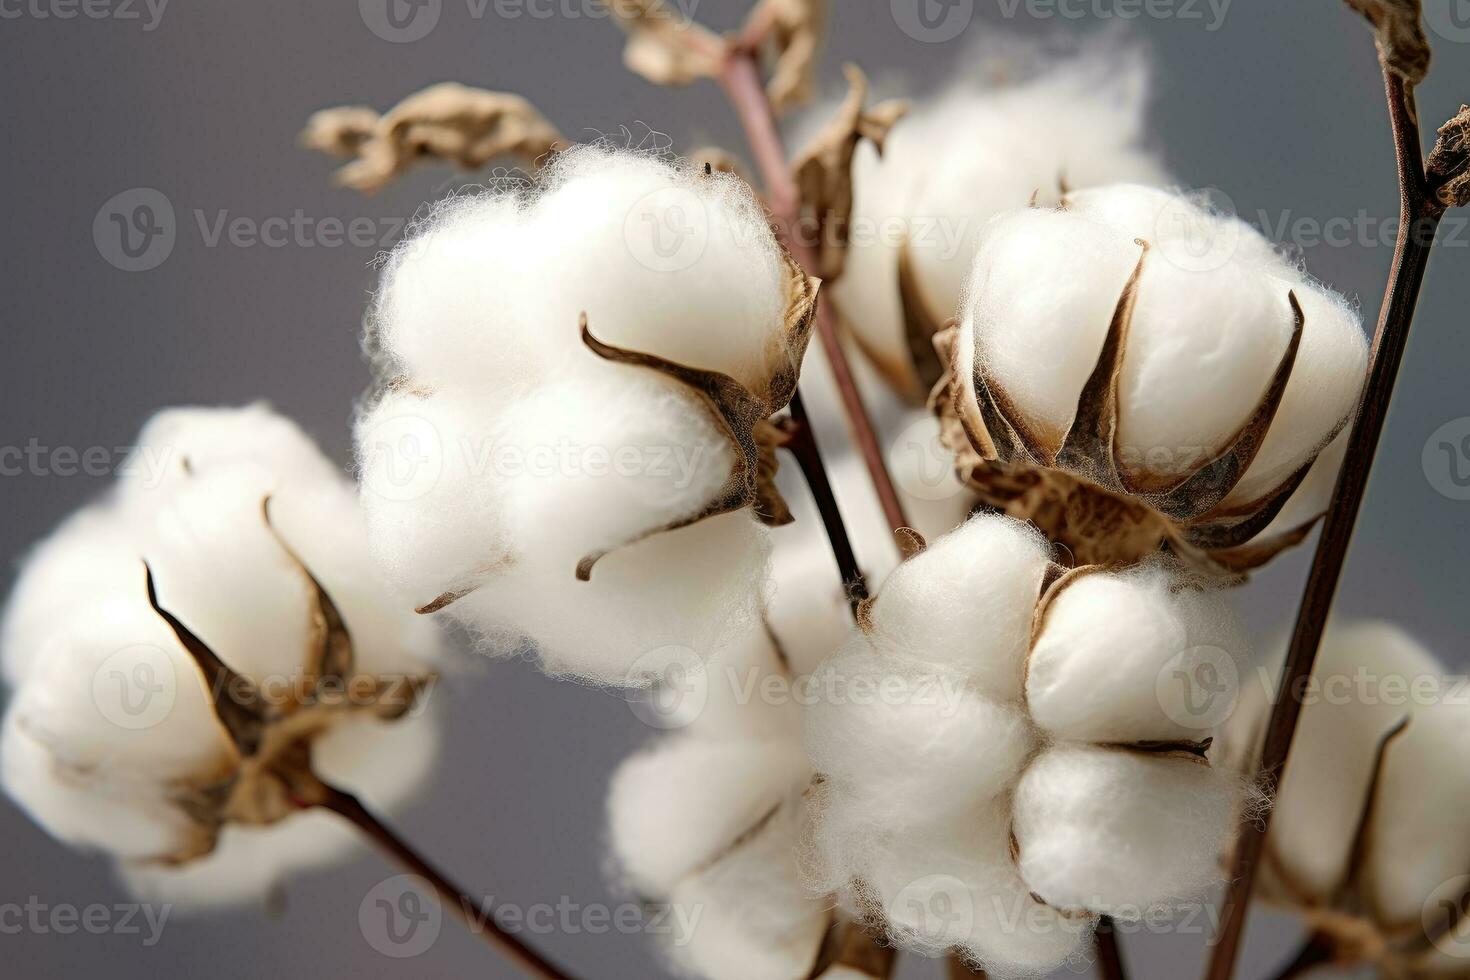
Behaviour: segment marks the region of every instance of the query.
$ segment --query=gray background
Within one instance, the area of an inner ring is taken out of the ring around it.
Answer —
[[[144,20],[39,18],[30,7],[0,21],[0,91],[4,92],[6,230],[0,248],[6,278],[0,446],[124,447],[157,405],[271,399],[346,463],[351,404],[367,380],[356,338],[374,248],[207,245],[194,215],[342,217],[401,218],[456,181],[443,171],[420,171],[373,200],[328,186],[329,161],[294,148],[295,134],[312,109],[352,101],[384,107],[423,85],[445,79],[524,92],[572,136],[647,123],[688,148],[696,138],[737,148],[740,134],[713,85],[658,90],[621,69],[617,32],[578,3],[555,0],[552,17],[471,16],[464,0],[444,0],[439,27],[418,43],[390,43],[373,34],[351,1],[172,2],[152,32]],[[1378,77],[1366,28],[1334,0],[1236,0],[1218,31],[1183,16],[1141,17],[1126,28],[1151,42],[1159,69],[1154,129],[1173,169],[1188,185],[1224,187],[1247,218],[1394,217],[1397,193]],[[524,663],[483,664],[450,695],[450,744],[432,792],[399,819],[402,829],[466,881],[518,902],[615,902],[602,875],[601,815],[607,773],[649,731],[612,696],[545,679]],[[1426,473],[1420,455],[1436,428],[1470,414],[1465,378],[1470,280],[1462,273],[1470,233],[1457,225],[1433,267],[1339,605],[1354,614],[1402,618],[1453,664],[1463,662],[1464,552],[1470,503],[1449,499],[1445,471]],[[346,868],[291,881],[284,916],[253,909],[170,925],[158,946],[145,950],[134,936],[0,935],[6,976],[239,977],[342,975],[440,977],[513,975],[450,925],[428,953],[404,962],[378,956],[359,934],[356,911],[363,895],[392,871],[368,853]],[[938,81],[979,34],[1093,30],[1128,5],[1105,0],[1071,4],[1082,16],[1036,17],[1055,7],[980,1],[967,34],[947,44],[920,43],[899,30],[886,0],[838,2],[824,75],[835,83],[840,59],[853,58],[880,76],[907,70],[919,86]],[[104,861],[69,853],[6,804],[0,804],[0,902],[123,902]],[[100,257],[91,229],[100,206],[134,186],[161,190],[178,212],[178,242],[166,262],[149,272],[121,272]],[[0,550],[9,577],[22,550],[107,481],[38,471],[0,479]],[[651,977],[663,974],[641,937],[552,934],[534,940],[583,977]],[[1384,243],[1308,247],[1311,270],[1376,312],[1392,250]],[[1280,626],[1297,598],[1308,552],[1304,548],[1271,566],[1251,589],[1253,625],[1263,633]],[[1446,119],[1470,93],[1466,45],[1439,37],[1437,67],[1420,94],[1426,123]],[[1129,938],[1137,978],[1191,976],[1199,935]],[[1275,919],[1253,928],[1245,975],[1261,976],[1291,942],[1291,927]],[[696,14],[715,27],[734,26],[746,4],[708,0]],[[904,976],[928,976],[934,968],[911,961]]]

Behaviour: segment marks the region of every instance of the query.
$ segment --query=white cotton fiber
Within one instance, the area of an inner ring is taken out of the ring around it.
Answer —
[[[1018,698],[1021,692],[1021,669],[1029,639],[1032,614],[1050,558],[1045,539],[1031,526],[997,515],[982,515],[931,543],[923,553],[899,567],[889,578],[871,609],[872,640],[885,657],[969,679],[982,694],[1002,700]]]
[[[719,855],[779,804],[792,805],[809,777],[809,769],[796,740],[717,739],[672,735],[624,761],[613,776],[608,799],[610,845],[632,887],[645,896],[667,896],[681,879]]]
[[[996,83],[964,78],[943,96],[913,111],[893,128],[881,158],[870,144],[861,144],[854,162],[853,242],[844,275],[833,287],[836,299],[867,349],[893,374],[911,370],[899,295],[898,265],[901,245],[907,239],[921,292],[930,308],[941,320],[957,313],[978,240],[992,216],[1026,206],[1034,195],[1042,206],[1054,206],[1064,188],[1123,181],[1160,182],[1165,176],[1157,159],[1140,146],[1147,85],[1145,66],[1135,52],[1096,48],[1018,80]]]
[[[1019,851],[1019,871],[1029,887],[1048,904],[1065,909],[1086,909],[1127,917],[1192,899],[1218,878],[1217,855],[1232,826],[1239,786],[1236,778],[1193,759],[1090,746],[1068,745],[1050,749],[1029,766],[1016,789],[1014,831]]]
[[[5,790],[56,837],[132,863],[194,857],[189,864],[151,868],[129,881],[147,892],[192,906],[251,900],[292,869],[331,862],[351,837],[336,820],[291,819],[238,836],[206,855],[211,828],[181,804],[182,795],[231,778],[239,762],[217,717],[202,669],[147,599],[144,559],[153,569],[159,602],[230,667],[260,686],[260,700],[279,705],[300,697],[313,618],[309,580],[286,549],[303,561],[339,609],[354,640],[356,670],[390,680],[430,673],[440,645],[433,625],[395,608],[367,555],[364,523],[354,505],[351,484],[289,423],[256,406],[237,410],[173,410],[162,414],[144,430],[143,446],[187,448],[189,463],[156,484],[125,485],[65,523],[23,569],[4,627],[7,676],[15,685],[0,746]],[[396,723],[337,715],[313,742],[313,758],[322,776],[384,808],[416,791],[433,758],[436,727],[422,704]],[[91,568],[82,568],[84,554],[98,557]],[[271,526],[262,506],[269,495]],[[245,696],[235,687],[220,696]]]
[[[1197,742],[1209,737],[1228,718],[1240,695],[1240,680],[1247,663],[1247,649],[1229,611],[1219,596],[1178,589],[1180,581],[1172,566],[1155,564],[1121,574],[1085,574],[1064,586],[1049,607],[1028,661],[1026,694],[1032,717],[1039,726],[1058,737],[1104,743]]]

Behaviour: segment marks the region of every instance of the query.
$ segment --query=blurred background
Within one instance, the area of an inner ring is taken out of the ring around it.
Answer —
[[[714,85],[658,89],[621,68],[621,36],[589,0],[430,0],[414,9],[414,39],[384,28],[384,0],[223,3],[151,0],[0,0],[0,81],[9,149],[1,162],[9,232],[0,242],[5,277],[0,552],[7,586],[26,547],[109,482],[105,472],[79,473],[67,448],[115,463],[156,406],[270,400],[348,467],[351,407],[368,380],[357,337],[374,261],[420,205],[466,180],[441,169],[416,170],[373,199],[329,185],[333,161],[298,149],[295,136],[312,110],[349,102],[385,109],[422,86],[445,79],[525,94],[570,138],[658,130],[684,150],[706,142],[740,150],[740,131]],[[1338,1],[956,0],[941,31],[915,29],[914,0],[835,2],[822,78],[837,93],[843,59],[861,63],[886,90],[921,96],[967,65],[975,40],[1117,30],[1146,42],[1157,70],[1151,130],[1171,169],[1186,186],[1221,188],[1245,219],[1302,246],[1311,271],[1376,313],[1389,269],[1398,198],[1379,76],[1368,28]],[[447,746],[433,790],[395,820],[405,834],[472,887],[520,905],[626,903],[608,884],[602,835],[605,782],[617,762],[653,734],[616,696],[546,679],[525,662],[479,663],[446,690]],[[1437,449],[1445,441],[1470,449],[1468,214],[1451,214],[1432,269],[1337,607],[1347,614],[1401,619],[1452,665],[1466,662],[1464,550],[1470,541],[1470,462]],[[393,869],[368,852],[343,869],[290,881],[280,904],[188,919],[176,913],[151,947],[143,935],[0,931],[4,975],[245,978],[338,975],[430,978],[514,976],[452,924],[418,957],[396,960],[378,953],[358,925],[359,904]],[[0,904],[127,902],[104,861],[67,851],[6,802],[0,804]],[[526,937],[581,977],[654,978],[667,975],[649,937],[558,928]],[[1419,97],[1427,130],[1470,100],[1470,11],[1462,0],[1428,0],[1438,61]],[[158,192],[174,213],[173,236],[140,260],[122,259],[100,231],[113,201],[137,202],[141,188]],[[1191,977],[1204,944],[1204,921],[1154,934],[1142,927],[1123,939],[1135,978]],[[1240,598],[1263,643],[1288,624],[1311,552],[1305,546],[1270,565]],[[1267,914],[1252,923],[1242,976],[1266,976],[1294,944],[1294,926]],[[749,7],[744,0],[683,0],[680,7],[716,29],[734,28]],[[295,229],[273,243],[217,233],[240,218],[251,229],[282,219]],[[938,976],[938,965],[908,958],[900,977]],[[322,231],[333,218],[356,230],[347,241]]]

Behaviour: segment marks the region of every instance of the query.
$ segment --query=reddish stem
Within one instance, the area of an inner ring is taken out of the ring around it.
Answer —
[[[1372,346],[1367,383],[1349,439],[1345,460],[1323,528],[1294,628],[1279,691],[1268,726],[1261,759],[1261,784],[1273,792],[1279,789],[1302,708],[1301,693],[1312,670],[1364,496],[1439,223],[1446,209],[1431,190],[1427,179],[1412,88],[1401,78],[1385,67],[1385,84],[1401,185],[1401,222],[1391,276]],[[1246,912],[1271,815],[1261,817],[1252,816],[1242,824],[1233,860],[1232,879],[1222,910],[1221,925],[1206,976],[1208,980],[1228,980],[1233,974],[1245,926]]]

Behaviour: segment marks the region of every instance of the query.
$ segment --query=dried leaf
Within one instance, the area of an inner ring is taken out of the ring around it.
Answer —
[[[1386,67],[1413,85],[1419,84],[1426,77],[1431,61],[1431,49],[1423,27],[1422,0],[1346,0],[1349,6],[1367,18],[1374,27],[1380,59]]]
[[[811,975],[814,980],[834,980],[839,977],[848,980],[859,978],[866,980],[886,980],[893,975],[897,952],[896,948],[883,942],[865,930],[860,923],[851,922],[839,926]]]
[[[814,92],[816,71],[827,20],[827,0],[762,0],[752,12],[743,31],[743,40],[752,46],[768,45],[775,51],[776,61],[766,90],[774,111],[779,113],[810,101]]]
[[[1462,105],[1458,114],[1439,129],[1437,142],[1426,163],[1427,173],[1440,203],[1447,207],[1465,206],[1470,203],[1470,106]]]
[[[881,155],[889,130],[908,110],[907,102],[896,100],[865,108],[869,88],[867,78],[856,65],[843,66],[849,83],[849,91],[836,116],[794,162],[794,170],[805,213],[814,219],[819,238],[818,275],[831,281],[840,276],[844,268],[853,206],[852,160],[862,139],[872,140]]]
[[[448,162],[468,171],[480,168],[498,156],[515,155],[534,163],[562,142],[560,134],[527,100],[517,95],[473,88],[450,82],[437,84],[412,95],[374,121],[370,129],[364,129],[370,110],[354,106],[325,110],[313,115],[300,139],[306,146],[326,152],[357,157],[334,175],[337,182],[366,193],[376,192],[418,163],[434,160]]]
[[[676,86],[688,84],[698,79],[718,76],[728,50],[723,40],[661,0],[599,0],[611,13],[617,24],[629,36],[624,51],[624,63],[629,69],[655,84]]]

